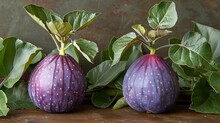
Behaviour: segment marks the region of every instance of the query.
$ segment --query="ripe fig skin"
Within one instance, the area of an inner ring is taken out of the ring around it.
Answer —
[[[50,112],[69,112],[73,110],[79,106],[82,102],[84,98],[86,88],[86,84],[85,77],[79,65],[72,57],[68,55],[62,56],[58,54],[51,54],[53,55],[49,55],[42,60],[34,69],[30,77],[29,82],[28,89],[29,95],[32,101],[36,106],[45,111]]]
[[[172,69],[166,61],[160,56],[156,54],[150,55],[152,54],[146,54],[138,59],[130,66],[125,75],[123,82],[123,94],[125,98],[126,101],[130,107],[140,112],[155,113],[162,113],[168,110],[174,105],[178,95],[179,89],[179,85],[176,74],[174,73]]]

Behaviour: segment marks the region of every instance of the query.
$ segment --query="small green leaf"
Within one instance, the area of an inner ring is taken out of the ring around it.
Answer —
[[[44,8],[43,7],[31,4],[29,5],[28,5],[24,7],[26,11],[33,19],[34,20],[46,30],[51,33],[46,23],[48,22],[55,21],[62,21],[62,18],[60,17],[61,16],[51,10]]]
[[[211,48],[207,41],[203,36],[196,32],[188,32],[190,33],[186,33],[183,38],[181,44],[177,44],[169,48],[169,56],[173,62],[179,65],[187,65],[188,67],[195,68],[203,68],[207,70],[216,70],[215,66],[212,65],[211,61],[212,55]]]
[[[86,76],[88,81],[91,85],[88,86],[88,89],[91,90],[94,88],[101,87],[101,86],[105,86],[115,79],[121,72],[125,70],[126,63],[125,61],[121,61],[117,64],[112,67],[111,68],[112,61],[105,61],[103,62],[92,69],[88,72]]]
[[[157,36],[160,37],[162,37],[172,33],[172,31],[168,30],[158,30],[157,32]]]
[[[65,15],[63,21],[66,22],[70,23],[72,27],[72,31],[75,32],[84,28],[92,23],[96,18],[96,17],[100,15],[100,13],[94,13],[86,11],[80,10],[76,10],[78,11],[74,11],[69,13]]]
[[[218,59],[220,56],[220,40],[219,42],[220,36],[220,30],[215,29],[211,27],[207,26],[197,23],[195,23],[195,31],[199,32],[203,36],[206,38],[209,43],[211,47],[212,53],[213,53],[212,58],[214,61]]]
[[[73,41],[73,44],[79,52],[81,52],[84,57],[90,62],[93,63],[93,61],[95,57],[98,52],[98,47],[96,43],[94,42],[83,39],[77,39]]]
[[[3,82],[3,83],[7,88],[11,88],[20,78],[24,72],[28,67],[32,61],[32,60],[38,53],[41,49],[28,42],[24,42],[16,38],[12,37],[11,37],[3,40],[2,44],[4,47],[0,52],[0,76],[1,78],[5,78]]]
[[[124,107],[128,106],[128,105],[124,97],[121,97],[120,100],[119,98],[113,107],[113,110],[119,109]]]
[[[1,89],[0,91],[0,116],[6,116],[9,111],[9,109],[6,104],[7,104],[7,97],[3,91]]]
[[[9,108],[10,106],[10,109],[35,109],[36,107],[31,101],[28,94],[28,83],[24,81],[20,81],[16,83],[13,87],[9,89],[5,89],[4,91],[8,98],[8,102],[7,104]]]
[[[214,89],[216,93],[220,93],[220,81],[219,83],[220,77],[220,71],[213,71],[209,73],[208,76],[208,81],[210,86]]]
[[[56,21],[51,21],[46,23],[47,25],[47,26],[52,34],[56,35],[60,37],[64,37],[70,34],[71,29],[72,31],[72,27],[68,22]]]
[[[106,93],[104,91],[100,91],[100,92],[93,93],[92,97],[91,98],[92,102],[95,107],[102,108],[106,108],[110,106],[113,102],[117,96],[117,95],[114,97],[113,98],[111,97]]]
[[[113,43],[112,48],[112,49],[114,53],[114,57],[113,61],[112,66],[116,64],[120,61],[120,59],[127,48],[136,42],[138,40],[134,40],[136,39],[136,34],[133,32],[129,32],[131,33],[126,34],[119,38]]]
[[[133,25],[132,27],[135,31],[136,32],[140,35],[145,35],[146,31],[144,27],[140,24],[135,24],[137,25]]]
[[[220,94],[215,93],[209,85],[207,81],[204,79],[199,79],[201,80],[197,82],[193,90],[192,97],[191,96],[192,102],[190,106],[190,109],[196,111],[196,112],[205,113],[219,114],[220,112],[220,105],[219,107],[220,101]]]
[[[162,1],[161,3],[157,4],[154,5],[149,11],[149,13],[148,22],[151,28],[156,29],[164,29],[173,27],[176,24],[177,20],[177,14],[176,10],[175,3],[171,1]]]

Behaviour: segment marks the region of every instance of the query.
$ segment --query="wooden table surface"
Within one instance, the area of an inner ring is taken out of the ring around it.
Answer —
[[[220,123],[220,115],[214,115],[197,113],[192,111],[188,109],[188,106],[181,105],[177,105],[170,111],[166,113],[162,114],[152,114],[140,113],[135,111],[128,107],[121,109],[117,110],[107,109],[102,109],[94,108],[94,107],[90,105],[86,104],[82,105],[76,110],[72,112],[68,113],[48,113],[38,109],[36,110],[11,110],[7,116],[5,117],[0,118],[0,123],[113,123],[145,123],[143,122],[152,123]]]

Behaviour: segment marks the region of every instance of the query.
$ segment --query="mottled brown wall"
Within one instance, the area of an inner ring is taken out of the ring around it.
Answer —
[[[33,3],[47,7],[54,10],[58,13],[63,14],[69,11],[76,9],[82,9],[102,13],[95,22],[84,30],[76,34],[76,36],[72,38],[81,37],[95,41],[99,46],[101,51],[107,47],[107,45],[112,36],[120,36],[132,30],[130,27],[134,24],[140,23],[148,27],[146,18],[147,16],[147,12],[150,6],[159,1],[160,0],[0,0],[0,36],[4,38],[10,36],[14,36],[19,38],[23,40],[31,42],[36,45],[43,48],[46,53],[49,53],[55,46],[52,41],[52,40],[45,30],[34,22],[24,11],[23,6],[30,3]],[[172,36],[178,37],[180,38],[187,31],[192,29],[192,21],[195,21],[215,27],[220,29],[220,0],[173,0],[176,4],[179,18],[176,26],[172,28],[173,32]],[[82,60],[81,64],[85,64],[83,69],[87,70],[93,66],[84,60]],[[167,43],[167,38],[165,38],[157,45],[161,45]],[[159,53],[163,55],[167,54],[160,51]],[[100,61],[96,58],[96,64]]]

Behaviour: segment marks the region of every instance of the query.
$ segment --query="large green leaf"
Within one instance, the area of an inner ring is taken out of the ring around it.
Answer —
[[[91,85],[88,86],[88,89],[91,90],[94,88],[105,86],[115,79],[121,72],[125,70],[126,63],[125,61],[121,61],[119,62],[115,65],[111,67],[112,61],[105,61],[103,62],[92,69],[88,72],[86,76],[88,81]]]
[[[211,71],[213,72],[209,72],[207,79],[208,78],[209,85],[214,89],[216,93],[220,93],[220,81],[219,83],[220,77],[220,71]]]
[[[207,113],[219,114],[220,112],[220,105],[219,107],[220,101],[220,94],[215,93],[209,85],[207,81],[204,79],[202,79],[198,82],[197,82],[193,90],[192,97],[192,102],[190,106],[190,109],[196,111],[196,112]]]
[[[204,68],[208,70],[216,70],[215,66],[212,65],[212,53],[211,48],[206,39],[200,34],[196,32],[190,32],[185,34],[181,42],[181,44],[174,44],[169,50],[169,56],[173,62],[179,65],[185,65],[192,68]]]
[[[174,63],[172,63],[172,67],[174,71],[178,74],[178,78],[179,82],[181,88],[191,88],[191,83],[193,79],[194,78],[188,75],[187,74],[184,70],[183,67]]]
[[[3,91],[1,89],[0,91],[0,116],[6,116],[9,111],[9,109],[6,104],[7,104],[7,97]]]
[[[143,53],[141,49],[141,45],[139,46],[134,46],[132,47],[132,51],[129,55],[128,59],[127,60],[126,68],[129,68],[131,64],[141,56],[143,55]]]
[[[188,72],[185,72],[184,68],[180,65],[178,65],[174,63],[172,63],[172,67],[173,69],[178,75],[179,76],[186,80],[190,81],[194,78],[186,73]],[[191,75],[193,73],[191,70]],[[190,68],[189,67],[189,69],[190,69]]]
[[[59,36],[60,37],[64,37],[70,34],[71,29],[72,31],[72,27],[68,22],[56,21],[51,21],[47,23],[47,26],[51,32],[52,33],[55,35]]]
[[[50,32],[49,28],[47,26],[47,22],[54,21],[62,21],[62,18],[60,17],[61,16],[51,10],[44,8],[43,7],[31,4],[29,5],[28,5],[24,7],[26,11],[33,19],[34,20],[45,29]]]
[[[83,39],[77,39],[73,41],[73,44],[79,52],[81,52],[84,57],[90,62],[93,63],[95,57],[98,52],[98,47],[96,43],[94,42]]]
[[[217,60],[220,56],[220,30],[215,29],[211,27],[207,26],[197,23],[195,23],[195,31],[199,32],[203,36],[206,38],[209,43],[211,47],[212,53],[213,53],[212,58],[213,60]]]
[[[108,48],[108,50],[109,54],[108,52],[110,60],[113,60],[114,58],[114,53],[112,48],[113,44],[118,38],[114,37],[112,37],[112,40],[111,38]]]
[[[41,52],[37,52],[39,53],[32,59],[31,64],[35,64],[40,61],[43,57],[43,53],[40,51]]]
[[[32,60],[38,53],[41,49],[28,42],[24,42],[16,38],[12,37],[11,37],[3,40],[0,45],[2,45],[4,46],[0,52],[0,77],[3,78],[4,78],[3,83],[6,87],[11,88],[21,77],[24,72],[28,67],[32,61]]]
[[[7,104],[10,109],[35,109],[36,107],[31,101],[28,94],[28,83],[24,81],[20,81],[16,83],[13,87],[9,89],[5,89],[4,91],[8,99],[8,100]]]
[[[91,98],[92,102],[95,107],[102,108],[106,108],[110,106],[113,102],[117,96],[116,94],[115,97],[111,97],[106,93],[104,92],[106,91],[98,91],[100,92],[93,93],[92,97]]]
[[[112,64],[112,66],[116,64],[120,61],[120,59],[127,48],[137,41],[138,40],[135,40],[137,36],[136,35],[134,32],[129,32],[131,33],[126,34],[119,38],[113,43],[112,48],[112,49],[114,53],[114,58]]]
[[[152,27],[154,29],[164,29],[173,27],[176,23],[177,22],[177,18],[178,18],[176,10],[175,3],[171,1],[162,1],[161,3],[157,4],[154,5],[149,11],[148,22],[151,28]]]
[[[122,91],[123,80],[125,75],[125,73],[126,71],[122,72],[112,83],[114,84],[115,88],[121,91]]]
[[[76,10],[78,11],[74,11],[69,13],[65,15],[63,21],[66,22],[70,23],[72,27],[72,31],[75,32],[84,28],[92,23],[99,14],[100,16],[100,13],[94,13],[86,11],[80,10]]]
[[[101,61],[103,61],[110,60],[109,55],[109,54],[108,50],[105,50],[101,51]]]

